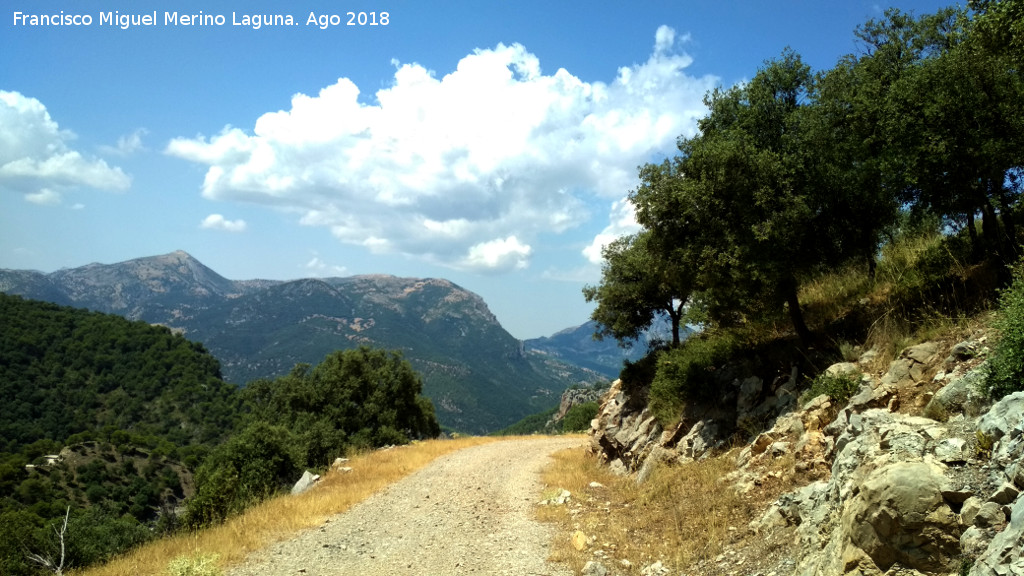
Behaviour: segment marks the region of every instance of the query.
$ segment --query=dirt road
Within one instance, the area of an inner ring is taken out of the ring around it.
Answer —
[[[533,506],[541,499],[542,487],[538,475],[552,453],[582,444],[580,438],[546,438],[500,441],[470,448],[445,456],[321,526],[252,556],[245,564],[229,571],[228,576],[428,575],[433,576],[474,574],[497,575],[567,575],[571,572],[546,562],[552,534],[549,527],[534,520]]]

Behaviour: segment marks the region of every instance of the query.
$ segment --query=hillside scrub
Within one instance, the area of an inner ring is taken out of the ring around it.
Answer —
[[[197,494],[188,504],[184,524],[193,528],[224,521],[228,517],[290,486],[305,468],[322,469],[347,451],[369,449],[437,436],[440,432],[431,403],[421,396],[422,384],[419,377],[398,353],[362,348],[331,353],[318,366],[298,365],[287,375],[275,380],[262,380],[251,383],[242,394],[249,411],[246,426],[207,458],[196,474]]]
[[[990,359],[987,381],[987,392],[992,399],[997,400],[1013,392],[1024,390],[1024,266],[1018,265],[1015,271],[1013,284],[1001,293],[998,319],[995,325],[1002,335]]]
[[[422,385],[419,377],[398,354],[364,348],[332,356],[317,368],[299,367],[281,381],[258,382],[244,392],[222,380],[218,362],[204,348],[161,326],[0,294],[0,391],[5,399],[0,416],[0,573],[16,576],[35,575],[39,569],[27,560],[26,551],[44,556],[54,551],[53,526],[69,512],[65,567],[79,568],[107,560],[138,545],[182,528],[173,510],[186,503],[185,526],[192,528],[222,520],[294,483],[304,468],[325,468],[336,455],[438,435],[432,404],[420,395]]]

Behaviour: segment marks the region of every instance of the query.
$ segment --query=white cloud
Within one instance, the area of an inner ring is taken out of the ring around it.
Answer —
[[[166,153],[209,166],[201,189],[205,198],[260,203],[300,213],[301,224],[326,227],[342,242],[363,246],[375,252],[401,252],[458,269],[513,270],[525,268],[534,249],[530,246],[540,234],[557,234],[582,224],[592,216],[586,206],[615,200],[637,184],[635,168],[653,157],[672,153],[677,135],[694,133],[697,119],[704,115],[703,95],[717,84],[717,77],[695,78],[684,73],[692,58],[677,51],[681,41],[670,27],[658,28],[653,52],[646,63],[620,68],[611,82],[585,82],[563,69],[544,75],[537,57],[518,44],[474,50],[443,78],[417,64],[397,64],[392,85],[377,92],[374,104],[359,103],[359,87],[344,77],[313,96],[294,95],[290,109],[263,114],[250,132],[229,126],[213,137],[175,138],[166,147]]]
[[[43,188],[37,192],[25,194],[25,199],[30,202],[41,205],[59,205],[62,200],[61,196],[59,193],[47,188]]]
[[[593,264],[600,265],[603,261],[602,249],[619,237],[638,232],[641,228],[635,218],[635,208],[627,197],[613,203],[609,219],[610,223],[602,232],[595,236],[591,244],[584,248],[582,252],[585,258]]]
[[[496,271],[505,271],[515,269],[523,269],[528,266],[529,258],[532,248],[522,243],[513,235],[503,239],[497,239],[477,244],[469,248],[467,256],[462,263],[463,267],[473,269]]]
[[[17,92],[0,91],[0,189],[7,189],[22,193],[28,201],[43,204],[59,204],[63,192],[79,187],[118,191],[127,190],[131,179],[118,167],[110,167],[103,159],[87,158],[68,145],[75,137],[73,133],[60,129],[39,100],[25,96]]]
[[[140,151],[146,150],[141,139],[149,132],[144,128],[140,128],[129,134],[123,135],[118,139],[116,146],[101,146],[100,149],[105,153],[120,156],[128,156]]]
[[[222,214],[210,214],[201,222],[201,228],[208,229],[232,232],[241,232],[245,230],[248,224],[243,220],[227,220]]]
[[[329,264],[322,260],[319,256],[314,254],[314,256],[305,264],[305,268],[316,276],[343,275],[347,272],[347,268],[343,266]]]

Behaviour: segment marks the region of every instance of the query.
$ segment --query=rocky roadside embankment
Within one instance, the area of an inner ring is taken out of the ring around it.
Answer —
[[[643,482],[654,465],[706,458],[753,423],[764,423],[759,434],[736,455],[738,470],[727,479],[741,492],[751,492],[767,481],[782,476],[795,488],[772,502],[748,528],[753,536],[744,542],[781,542],[782,553],[762,554],[757,550],[729,550],[701,572],[743,575],[796,574],[800,576],[962,574],[974,576],[1024,575],[1024,430],[1024,393],[1016,393],[990,405],[977,391],[984,370],[985,336],[951,346],[932,341],[908,348],[880,376],[862,372],[873,360],[869,352],[856,363],[837,364],[828,369],[861,378],[862,387],[845,406],[837,406],[825,395],[798,405],[796,373],[778,375],[770,384],[754,375],[732,379],[729,405],[701,418],[683,418],[677,426],[665,431],[638,399],[617,382],[606,396],[593,428],[592,447],[616,470]],[[790,466],[780,472],[778,463]]]

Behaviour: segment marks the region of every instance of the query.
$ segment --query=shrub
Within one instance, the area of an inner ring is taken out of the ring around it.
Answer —
[[[730,358],[739,345],[736,339],[729,334],[721,333],[707,337],[696,337],[686,340],[681,346],[660,353],[657,358],[657,367],[650,389],[650,406],[653,413],[664,424],[678,419],[680,409],[687,398],[707,398],[714,394],[716,385],[714,379],[715,371]]]
[[[1024,268],[1017,266],[1012,285],[1001,293],[999,316],[995,325],[1001,332],[1001,338],[996,347],[990,361],[988,369],[986,391],[991,398],[997,400],[1013,392],[1024,390]]]
[[[566,413],[562,422],[562,430],[565,432],[579,432],[588,430],[592,420],[596,417],[599,407],[597,402],[593,401],[572,406]]]
[[[859,380],[847,374],[835,374],[821,373],[813,380],[809,389],[800,397],[800,403],[805,404],[811,400],[823,394],[828,395],[834,403],[843,405],[859,390],[861,384]]]
[[[230,514],[239,512],[249,505],[262,500],[294,482],[301,473],[301,467],[294,453],[294,438],[287,428],[257,422],[250,425],[212,453],[195,474],[196,494],[188,503],[184,520],[189,527],[198,527],[222,521]]]

